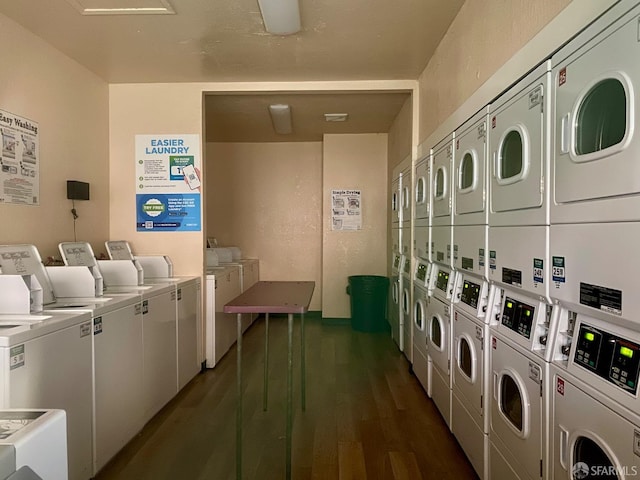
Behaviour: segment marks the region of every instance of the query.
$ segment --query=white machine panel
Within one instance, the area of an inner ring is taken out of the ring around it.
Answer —
[[[455,290],[454,302],[456,311],[461,311],[480,321],[488,323],[489,319],[487,314],[488,308],[489,290],[489,286],[488,282],[480,277],[464,271],[457,271],[457,282],[458,286]]]
[[[388,315],[391,331],[391,336],[400,349],[401,344],[404,340],[400,341],[402,330],[401,332],[400,317],[400,309],[401,307],[400,302],[401,298],[400,277],[397,272],[392,275],[390,280],[389,307]]]
[[[453,134],[450,134],[436,145],[432,150],[432,185],[431,189],[432,207],[432,225],[453,225],[453,202],[455,198],[453,191],[454,152],[453,145]]]
[[[412,339],[413,331],[411,326],[412,322],[413,300],[412,301],[413,287],[410,259],[405,256],[404,261],[403,271],[401,276],[402,280],[401,308],[400,313],[400,322],[403,339],[401,349],[410,363],[413,361],[412,352],[413,348]]]
[[[491,282],[504,287],[523,291],[541,298],[545,298],[550,304],[549,291],[550,272],[549,257],[549,226],[522,226],[520,227],[489,227],[489,234],[490,261],[489,277]]]
[[[122,240],[120,241],[106,241],[105,246],[110,259],[113,260],[133,260],[134,258],[130,245],[127,241]]]
[[[202,337],[201,326],[201,282],[199,277],[192,280],[177,284],[177,342],[178,390],[182,389],[201,369],[202,358],[200,348]]]
[[[428,219],[422,219],[418,220],[415,220],[414,227],[414,246],[413,253],[414,257],[429,260],[430,246],[431,241],[430,236],[431,228]]]
[[[415,219],[428,219],[429,217],[431,196],[430,194],[431,178],[430,174],[431,172],[430,163],[431,159],[430,154],[417,161],[415,169],[415,186],[414,190],[415,212]]]
[[[453,230],[454,258],[454,268],[472,273],[488,280],[489,263],[488,254],[488,245],[489,227],[485,223],[484,225],[454,225]]]
[[[402,213],[401,222],[403,228],[410,228],[412,217],[412,210],[413,206],[412,195],[412,176],[411,159],[407,157],[401,164],[401,168],[402,168],[400,184],[401,190],[401,197],[400,195]]]
[[[487,113],[487,107],[471,118],[455,131],[455,169],[454,176],[455,202],[454,225],[488,224],[488,212],[487,205],[488,197],[487,127],[488,118]]]
[[[223,306],[241,293],[240,286],[239,269],[235,267],[222,267],[207,272],[206,311],[205,340],[206,350],[206,368],[213,368],[237,340],[236,316],[232,314],[224,314]]]
[[[637,97],[640,86],[640,63],[636,61],[640,52],[638,38],[639,6],[605,29],[606,25],[620,15],[621,10],[629,8],[630,2],[621,2],[553,56],[553,81],[555,86],[553,190],[553,202],[551,208],[552,223],[567,223],[640,220],[640,141],[635,131],[640,111]]]
[[[33,245],[0,245],[0,270],[3,274],[22,275],[26,275],[30,274],[35,275],[42,289],[42,303],[46,305],[55,301],[55,297],[48,274],[42,262],[37,248]]]
[[[401,253],[402,249],[401,243],[402,239],[402,234],[404,229],[400,228],[398,224],[392,226],[391,231],[392,243],[391,252],[396,252]]]
[[[400,222],[401,216],[400,195],[401,197],[400,186],[400,172],[397,166],[393,171],[393,177],[391,181],[390,190],[390,196],[389,203],[390,201],[391,219],[392,225],[398,226]]]
[[[427,306],[428,302],[427,293],[423,283],[421,288],[418,281],[414,281],[414,299],[412,320],[413,336],[413,370],[424,390],[427,391],[429,386],[428,375],[427,350],[427,343],[426,326],[428,318],[427,313]]]
[[[428,306],[427,331],[427,350],[429,363],[431,370],[429,375],[431,383],[431,396],[438,409],[448,425],[451,425],[451,377],[450,366],[452,342],[451,308],[449,304],[433,298]]]
[[[640,270],[640,260],[636,252],[636,245],[640,235],[640,223],[630,222],[625,223],[554,225],[550,227],[551,259],[553,268],[551,278],[552,284],[550,294],[564,305],[569,306],[574,310],[590,311],[594,315],[614,323],[623,324],[630,322],[640,325],[638,314],[640,310],[640,298],[637,293],[638,287],[637,274]]]
[[[431,255],[431,260],[448,266],[453,266],[453,260],[452,256],[455,256],[456,251],[452,252],[453,238],[453,227],[449,225],[450,226],[433,226],[431,229],[432,250]]]
[[[545,62],[535,69],[500,97],[490,106],[489,153],[491,157],[490,209],[489,220],[490,225],[544,225],[549,223],[548,181],[549,163],[548,137],[550,62]]]

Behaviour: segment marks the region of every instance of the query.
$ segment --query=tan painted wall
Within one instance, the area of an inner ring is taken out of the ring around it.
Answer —
[[[423,141],[474,92],[537,33],[569,4],[571,0],[486,0],[481,2],[477,1],[466,1],[419,79],[419,93],[420,97],[419,112],[419,143]],[[543,58],[530,58],[530,68]],[[505,79],[506,85],[515,78]]]
[[[236,245],[242,249],[243,255],[260,259],[260,274],[262,280],[312,280],[317,283],[310,306],[311,310],[321,310],[322,286],[322,222],[321,218],[322,200],[322,142],[292,143],[207,143],[207,231],[207,236],[216,237],[220,245]]]
[[[361,274],[372,275],[386,275],[387,235],[386,209],[387,205],[387,134],[364,134],[360,135],[324,135],[323,175],[323,264],[322,308],[323,316],[329,318],[350,318],[350,299],[345,290],[348,283],[348,276]],[[332,189],[362,189],[362,231],[331,231],[331,199],[330,194]]]
[[[140,134],[202,134],[202,90],[189,84],[125,85],[109,86],[111,160],[110,165],[111,193],[110,218],[110,238],[114,240],[128,240],[135,254],[167,254],[172,259],[175,275],[202,275],[204,241],[203,232],[136,232],[135,185],[135,135]],[[207,195],[204,191],[202,202],[203,206]],[[201,172],[206,176],[206,165]]]
[[[97,254],[105,251],[104,242],[108,237],[109,222],[108,141],[108,85],[96,76],[4,16],[0,15],[0,64],[0,109],[31,119],[39,124],[40,182],[40,206],[0,205],[0,244],[35,243],[43,258],[54,255],[59,258],[58,242],[73,240],[72,202],[66,198],[66,179],[90,182],[91,201],[76,202],[76,209],[79,215],[76,226],[78,240],[90,241]]]

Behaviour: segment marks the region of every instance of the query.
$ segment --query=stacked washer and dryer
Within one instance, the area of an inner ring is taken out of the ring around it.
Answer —
[[[456,275],[453,267],[452,242],[453,230],[453,205],[454,197],[452,193],[453,147],[453,133],[441,141],[432,149],[431,225],[431,273],[428,285],[430,299],[427,316],[427,348],[429,367],[430,394],[435,404],[449,427],[451,426],[452,387],[451,378],[452,325],[451,320],[452,301]]]
[[[413,340],[413,371],[425,391],[430,395],[429,386],[429,371],[427,349],[427,317],[429,299],[428,282],[430,277],[431,265],[429,258],[431,240],[430,235],[429,215],[430,209],[430,188],[431,156],[428,154],[417,162],[414,177],[415,181],[414,190],[414,242],[413,255],[414,259],[413,290],[412,334]]]
[[[454,250],[454,267],[458,278],[453,303],[452,388],[452,412],[451,429],[481,479],[488,479],[489,431],[489,418],[486,398],[488,398],[489,340],[487,311],[489,292],[488,269],[488,213],[487,108],[484,108],[455,131],[454,208],[453,234]]]
[[[402,327],[402,351],[411,364],[413,362],[412,323],[412,309],[413,283],[412,260],[412,232],[411,228],[413,207],[412,194],[412,175],[411,158],[407,157],[400,165],[401,169],[400,182],[400,206],[401,210],[400,223],[400,240],[402,259],[402,265],[400,276],[402,281],[401,292],[401,296],[400,323]]]
[[[390,249],[389,256],[391,260],[391,274],[389,295],[388,302],[388,319],[391,331],[391,335],[401,351],[403,350],[403,343],[404,339],[401,322],[401,296],[403,280],[400,274],[404,261],[402,254],[401,237],[402,233],[401,224],[401,220],[402,210],[400,205],[401,191],[401,166],[396,166],[393,171],[389,195],[389,204],[391,212],[390,227],[392,244]]]
[[[640,268],[637,246],[640,235],[640,143],[638,136],[640,71],[639,54],[640,5],[635,1],[620,2],[554,55],[552,77],[555,95],[553,105],[553,156],[550,242],[552,266],[551,296],[557,304],[559,332],[554,342],[550,384],[550,479],[583,478],[628,479],[640,476],[640,403],[638,386],[640,370],[640,300],[636,275]]]

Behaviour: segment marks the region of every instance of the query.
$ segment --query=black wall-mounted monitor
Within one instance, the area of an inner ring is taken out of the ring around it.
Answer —
[[[67,180],[67,198],[74,200],[90,200],[90,192],[89,183],[78,181],[71,180]]]

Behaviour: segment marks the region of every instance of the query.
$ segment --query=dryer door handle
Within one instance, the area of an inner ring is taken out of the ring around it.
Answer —
[[[498,374],[494,372],[493,377],[493,395],[495,400],[498,401]]]
[[[569,434],[567,430],[566,430],[561,426],[557,426],[560,430],[559,449],[559,456],[560,462],[563,468],[567,471],[567,456],[568,444],[567,446]]]
[[[565,154],[569,152],[570,144],[569,146],[570,140],[570,125],[571,113],[567,113],[567,114],[563,116],[561,122],[560,143],[561,153]]]

